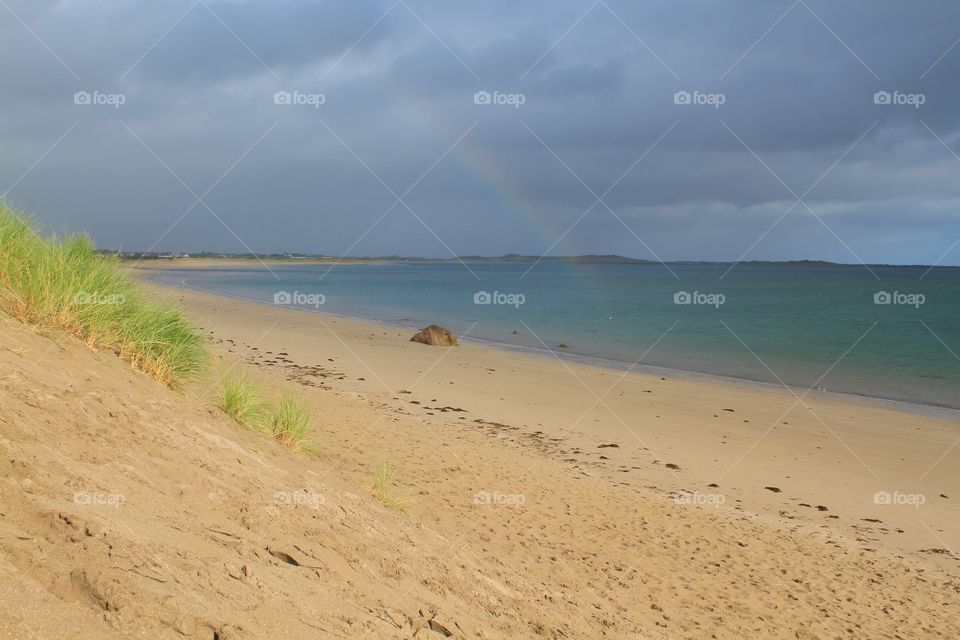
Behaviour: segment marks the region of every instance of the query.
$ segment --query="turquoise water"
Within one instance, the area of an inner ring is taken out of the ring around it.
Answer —
[[[473,338],[614,360],[768,382],[960,408],[960,270],[905,267],[872,267],[875,276],[861,266],[771,265],[740,265],[727,273],[727,265],[669,265],[628,264],[540,264],[528,272],[530,263],[474,263],[467,268],[459,264],[402,263],[325,266],[291,264],[280,267],[165,271],[155,279],[269,303],[277,292],[300,293],[298,307],[416,327],[435,322]],[[500,294],[495,304],[475,304],[475,296],[482,291]],[[675,304],[678,292],[697,293],[695,304]],[[894,302],[875,305],[875,295],[885,290]]]

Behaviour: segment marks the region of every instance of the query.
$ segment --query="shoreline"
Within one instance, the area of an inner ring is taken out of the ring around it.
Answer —
[[[934,403],[926,403],[855,392],[833,390],[822,388],[806,388],[801,386],[720,374],[692,369],[684,369],[661,365],[637,364],[629,361],[571,351],[516,344],[485,338],[457,335],[458,340],[483,345],[506,352],[525,353],[552,360],[558,359],[619,372],[628,371],[652,376],[667,375],[720,384],[754,386],[758,388],[786,391],[797,397],[821,397],[894,409],[921,416],[960,421],[960,408]],[[279,307],[267,301],[202,288],[183,282],[174,284],[153,279],[147,276],[142,280],[158,286],[187,289],[208,295],[276,308],[372,323],[378,326],[416,331],[423,327],[418,324],[404,324],[360,316],[294,306]],[[189,266],[182,270],[213,271],[212,267],[197,267]]]
[[[395,325],[276,306],[164,284],[149,284],[177,304],[211,337],[223,357],[266,375],[282,374],[289,381],[369,403],[383,418],[376,420],[378,430],[395,421],[416,420],[426,429],[485,434],[493,443],[511,443],[567,467],[573,478],[590,478],[674,501],[721,494],[726,504],[719,511],[762,521],[777,529],[802,531],[866,553],[877,553],[956,571],[960,558],[948,550],[960,548],[959,478],[952,470],[960,460],[960,423],[955,419],[914,413],[885,401],[823,392],[799,398],[780,386],[725,381],[712,376],[658,375],[636,370],[628,372],[528,351],[503,349],[477,341],[465,341],[457,348],[430,347],[409,341],[410,330]],[[884,505],[877,494],[923,495],[923,509]]]

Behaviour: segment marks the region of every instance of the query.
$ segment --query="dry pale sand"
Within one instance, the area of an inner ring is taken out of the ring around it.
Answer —
[[[179,302],[212,339],[225,367],[243,366],[271,388],[294,387],[313,408],[321,458],[302,457],[233,424],[211,406],[212,389],[199,386],[180,396],[137,374],[109,354],[92,353],[69,339],[52,340],[0,316],[0,638],[320,638],[953,638],[960,637],[959,424],[875,402],[818,394],[797,398],[785,390],[668,375],[628,373],[469,343],[448,350],[407,342],[411,332],[377,324],[257,305],[193,292],[155,288]],[[407,514],[385,508],[364,492],[373,468],[384,461],[394,465]],[[892,501],[923,500],[923,505],[875,503],[877,491],[898,492]]]

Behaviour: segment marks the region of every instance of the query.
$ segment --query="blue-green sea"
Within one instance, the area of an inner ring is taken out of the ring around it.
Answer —
[[[253,266],[249,268],[172,270],[158,272],[153,279],[252,300],[415,327],[435,322],[473,339],[615,361],[640,369],[653,366],[799,387],[800,391],[815,388],[960,409],[960,269],[950,268],[751,264],[730,265],[638,264],[506,263],[399,263],[373,264]]]

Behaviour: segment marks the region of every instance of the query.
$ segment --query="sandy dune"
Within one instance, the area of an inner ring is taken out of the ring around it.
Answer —
[[[924,416],[871,402],[816,394],[798,400],[782,389],[612,371],[467,343],[450,350],[414,344],[398,329],[177,291],[172,294],[212,338],[227,367],[241,361],[272,387],[295,382],[315,412],[321,458],[302,457],[233,424],[211,407],[210,390],[199,386],[184,396],[168,391],[106,354],[95,354],[67,339],[56,343],[0,316],[0,553],[0,637],[315,638],[954,638],[960,636],[958,563],[960,430],[954,420]],[[372,470],[380,462],[393,463],[409,513],[388,510],[363,492]],[[902,496],[923,495],[923,505],[875,503],[878,490]]]

